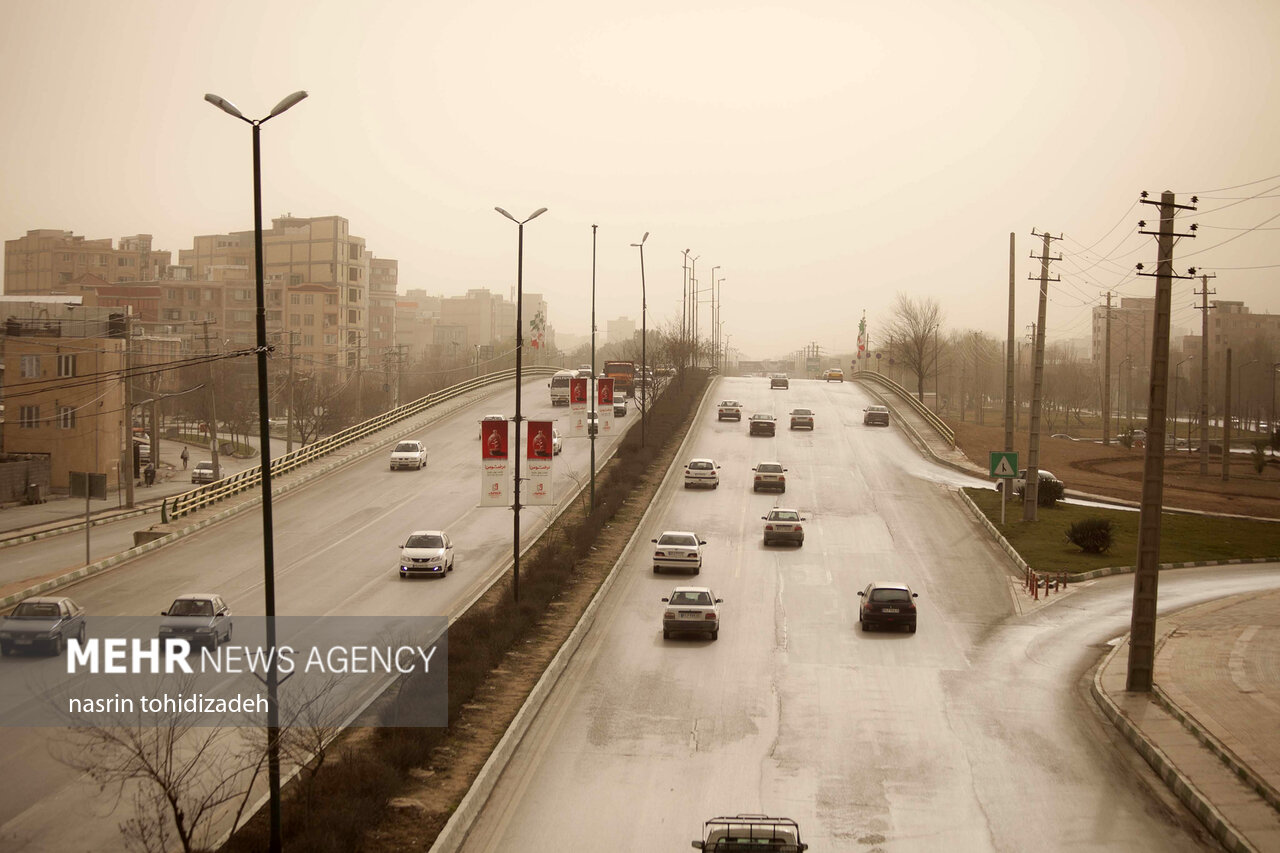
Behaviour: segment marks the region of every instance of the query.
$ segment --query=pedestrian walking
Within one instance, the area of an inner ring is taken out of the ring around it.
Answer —
[[[184,446],[180,455],[182,463],[183,469],[186,470],[188,466],[189,457],[189,453],[188,448]]]
[[[156,473],[155,467],[153,463],[149,462],[145,470],[145,484],[149,487],[154,485]]]

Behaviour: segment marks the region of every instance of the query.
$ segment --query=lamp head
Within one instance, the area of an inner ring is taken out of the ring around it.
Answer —
[[[208,93],[204,95],[204,99],[230,115],[242,119],[246,119],[241,112],[234,104],[218,95]]]
[[[299,90],[282,99],[271,111],[267,118],[273,117],[291,108],[309,95],[305,90]]]

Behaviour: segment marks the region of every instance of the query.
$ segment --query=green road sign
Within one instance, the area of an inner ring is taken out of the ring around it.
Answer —
[[[989,455],[989,476],[996,478],[1014,478],[1018,469],[1018,452],[991,451]]]

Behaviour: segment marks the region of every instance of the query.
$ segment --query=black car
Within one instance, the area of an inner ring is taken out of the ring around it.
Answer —
[[[771,414],[759,413],[751,416],[749,420],[749,435],[767,435],[772,436],[776,434],[776,418]]]
[[[864,409],[864,425],[880,425],[888,427],[890,424],[890,413],[887,407],[880,405],[873,405]]]
[[[897,582],[877,581],[871,583],[862,591],[857,594],[862,598],[859,608],[859,621],[863,631],[868,631],[873,626],[905,626],[912,633],[916,632],[917,618],[917,608],[914,601],[918,596],[905,583]]]
[[[33,597],[20,602],[0,623],[0,653],[7,656],[16,651],[29,651],[40,650],[52,655],[61,655],[68,639],[75,638],[83,644],[85,637],[85,610],[68,597]]]
[[[775,374],[771,376],[770,387],[771,389],[789,389],[789,378],[784,374]]]

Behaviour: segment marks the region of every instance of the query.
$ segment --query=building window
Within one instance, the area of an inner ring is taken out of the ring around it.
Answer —
[[[337,326],[337,314],[330,314],[326,313],[324,316],[324,326],[326,327]]]
[[[348,323],[353,325],[359,323],[359,314],[358,310],[352,309],[348,311]]]
[[[61,354],[57,356],[57,377],[73,377],[77,375],[76,370],[76,354]]]
[[[249,301],[253,299],[253,292],[248,289],[237,289],[235,292],[234,298],[239,301]]]
[[[303,335],[303,346],[310,347],[314,346],[314,335]]]
[[[289,297],[289,304],[294,305],[299,305],[301,301],[300,294],[295,293],[291,293]]]
[[[353,288],[348,288],[348,302],[360,302],[360,290]]]
[[[315,318],[313,314],[307,314],[302,316],[302,325],[309,326],[313,326]]]
[[[304,305],[314,305],[314,294],[309,293],[304,295]]]
[[[61,256],[61,260],[66,263],[74,262],[74,255],[70,253],[63,253]]]
[[[246,259],[243,257],[232,257],[232,265],[244,266],[248,265],[247,264]]]
[[[303,276],[300,274],[290,274],[289,280],[291,285],[296,286],[302,284],[303,280]]]
[[[60,272],[59,275],[59,283],[64,284],[69,283],[72,277],[71,273],[67,272]]]
[[[179,299],[179,293],[178,289],[174,288],[168,288],[167,291],[167,298],[175,301]]]
[[[164,309],[164,319],[168,320],[179,321],[181,320],[181,310],[174,308]]]
[[[324,305],[337,305],[337,294],[326,294]]]
[[[253,321],[253,312],[249,311],[231,311],[231,318],[233,323],[249,323]]]
[[[301,320],[300,315],[292,312],[289,316],[289,323],[290,327],[296,327],[301,325]]]
[[[337,343],[337,336],[333,334],[327,334],[323,335],[323,345],[330,346],[335,346]]]
[[[40,359],[39,355],[22,355],[21,360],[20,372],[22,378],[39,378],[40,374]]]
[[[215,289],[207,288],[203,292],[203,300],[207,302],[214,302],[217,298]]]
[[[75,411],[72,407],[66,406],[59,407],[58,426],[61,429],[67,430],[75,428]]]
[[[20,406],[20,413],[19,426],[23,429],[36,429],[39,425],[39,406],[24,406]]]
[[[281,322],[282,312],[278,310],[266,310],[266,321],[270,324],[277,325]]]

